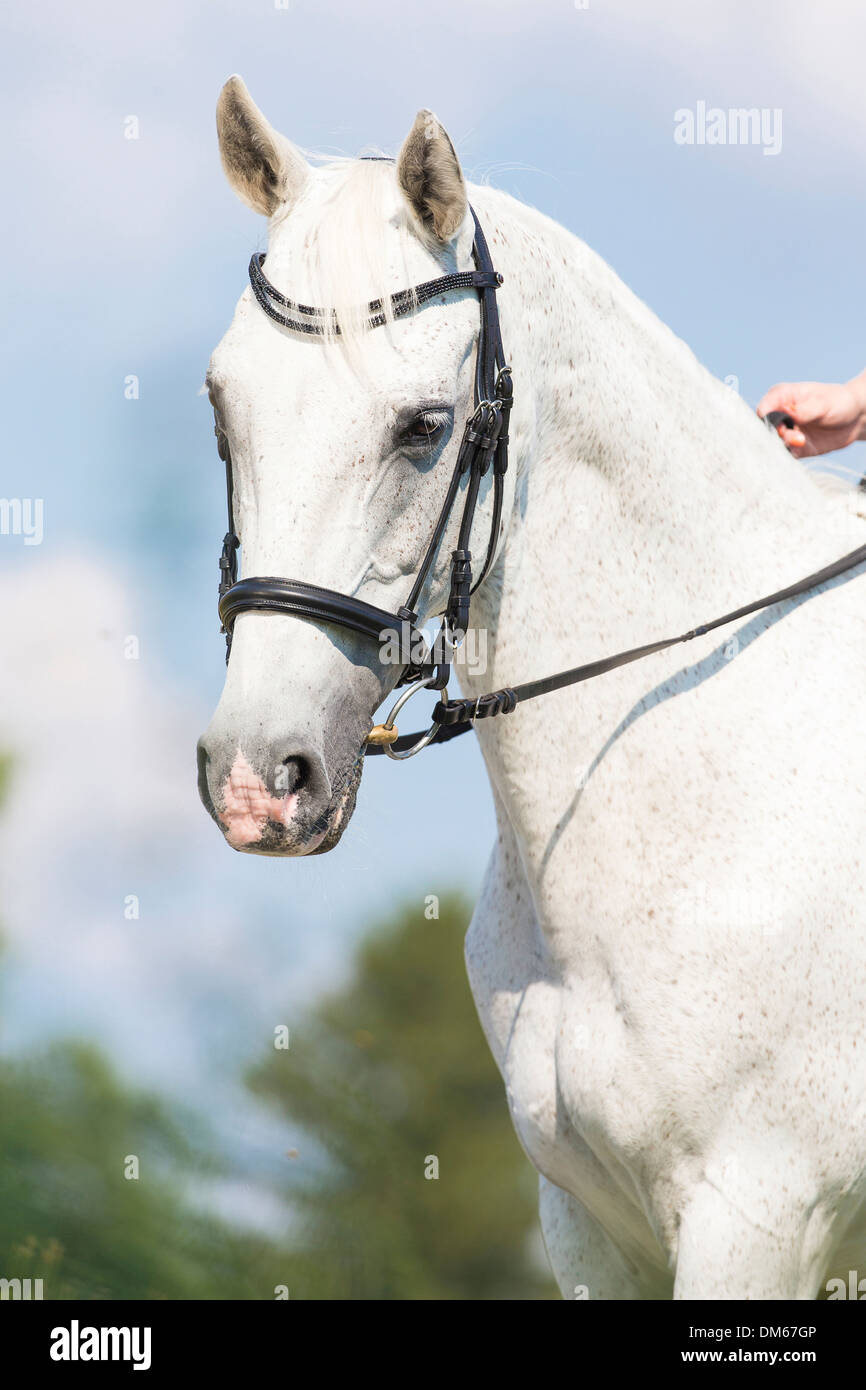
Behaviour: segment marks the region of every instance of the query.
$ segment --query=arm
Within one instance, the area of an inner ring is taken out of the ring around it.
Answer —
[[[785,383],[774,386],[758,403],[757,412],[762,417],[772,410],[783,410],[793,417],[795,424],[793,429],[780,425],[777,432],[791,452],[798,457],[808,457],[843,448],[855,441],[866,439],[866,370],[845,384],[826,384],[813,382]]]

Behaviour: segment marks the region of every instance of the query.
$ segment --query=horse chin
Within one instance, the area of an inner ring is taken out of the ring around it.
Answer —
[[[354,812],[361,775],[361,764],[353,776],[352,785],[345,790],[340,800],[321,841],[316,847],[306,852],[310,854],[324,854],[337,846]]]

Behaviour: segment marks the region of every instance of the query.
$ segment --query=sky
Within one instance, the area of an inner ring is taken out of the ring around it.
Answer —
[[[102,1040],[123,1073],[191,1100],[253,1151],[273,1139],[233,1089],[239,1068],[266,1048],[275,1027],[343,978],[355,936],[399,899],[478,885],[494,833],[482,762],[470,738],[398,766],[382,758],[367,768],[353,823],[332,855],[288,862],[231,854],[198,803],[194,745],[218,699],[225,667],[215,602],[225,492],[202,382],[209,355],[230,320],[252,250],[264,247],[265,224],[236,200],[221,174],[213,113],[222,81],[239,71],[271,123],[303,147],[332,153],[398,149],[419,107],[432,107],[450,132],[469,180],[491,182],[557,219],[591,245],[711,369],[753,403],[777,380],[843,380],[862,369],[866,118],[862,79],[866,14],[854,0],[729,0],[713,4],[682,0],[496,0],[347,4],[332,0],[152,0],[147,5],[18,3],[2,17],[6,211],[0,225],[4,277],[2,497],[44,499],[43,543],[0,534],[0,745],[14,756],[14,777],[0,825],[0,914],[9,951],[0,1045],[11,1049],[72,1030]],[[778,115],[778,147],[676,142],[677,112],[753,106]],[[862,469],[864,445],[840,461]],[[128,377],[138,378],[138,399],[125,398]]]

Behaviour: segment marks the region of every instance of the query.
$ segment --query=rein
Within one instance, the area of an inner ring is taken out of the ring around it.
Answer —
[[[469,731],[475,720],[511,713],[520,703],[596,677],[654,654],[689,641],[788,599],[802,595],[866,561],[866,543],[841,558],[798,582],[701,625],[677,637],[661,640],[615,654],[548,677],[491,692],[475,698],[440,701],[433,710],[432,720],[444,732],[436,741],[444,741]],[[418,735],[407,735],[410,743]]]
[[[487,693],[476,698],[439,701],[432,712],[433,727],[440,731],[427,742],[444,743],[469,731],[477,720],[513,712],[518,704],[594,678],[657,653],[685,643],[788,599],[800,596],[866,562],[866,543],[836,561],[791,585],[672,638],[663,639],[615,654],[548,677]],[[770,411],[763,419],[771,430],[781,425],[793,428],[793,418],[784,411]],[[420,735],[416,733],[397,737],[395,741],[396,749],[411,749]]]

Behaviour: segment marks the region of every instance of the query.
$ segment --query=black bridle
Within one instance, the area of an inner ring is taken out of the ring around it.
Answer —
[[[441,744],[470,730],[476,720],[510,713],[522,702],[592,678],[683,643],[810,590],[866,562],[866,544],[798,582],[672,638],[659,640],[548,677],[466,699],[447,699],[448,663],[433,658],[443,642],[453,650],[468,628],[470,599],[491,570],[499,543],[512,395],[511,370],[505,361],[495,294],[504,278],[494,270],[485,238],[474,210],[470,209],[475,227],[473,250],[474,270],[453,273],[390,296],[392,317],[401,318],[424,304],[454,290],[475,289],[480,300],[480,326],[475,369],[473,415],[467,420],[446,496],[406,604],[393,613],[337,591],[282,577],[237,578],[238,537],[234,527],[232,466],[228,440],[218,419],[215,432],[226,471],[228,526],[220,560],[219,611],[229,659],[234,622],[240,613],[252,611],[277,612],[344,627],[380,643],[393,634],[414,653],[396,684],[410,686],[397,700],[384,723],[370,730],[365,752],[404,759],[435,742]],[[258,304],[271,319],[291,331],[312,335],[341,332],[334,312],[290,301],[268,281],[263,271],[264,255],[256,253],[248,266],[251,285]],[[461,523],[450,565],[449,592],[439,636],[431,647],[416,626],[421,593],[433,567],[464,480],[466,484]],[[478,579],[473,583],[470,541],[481,481],[493,467],[493,512],[486,556]],[[433,710],[430,729],[399,737],[394,719],[411,696],[425,686],[445,693]],[[366,305],[367,327],[376,328],[388,320],[382,299]],[[780,412],[771,412],[765,419],[771,428],[790,419]]]
[[[470,209],[476,229],[472,248],[475,270],[449,274],[390,296],[392,317],[401,318],[424,304],[455,290],[474,289],[480,300],[480,326],[475,365],[473,414],[467,420],[446,495],[413,585],[405,602],[394,614],[351,596],[302,581],[271,576],[237,579],[237,553],[240,543],[234,526],[232,465],[228,440],[219,420],[215,428],[220,456],[225,461],[228,521],[220,562],[219,611],[229,659],[233,626],[239,613],[254,611],[278,612],[340,626],[382,643],[392,633],[414,657],[403,669],[397,684],[446,690],[450,666],[432,655],[456,644],[468,628],[470,599],[489,573],[494,560],[500,533],[512,394],[511,371],[505,361],[495,295],[504,278],[493,268],[487,243],[474,211]],[[263,270],[264,256],[257,252],[250,261],[249,274],[255,299],[270,318],[291,331],[317,335],[341,332],[334,312],[290,301],[268,281]],[[466,486],[456,548],[452,551],[448,596],[439,637],[431,647],[417,627],[419,599],[434,564],[465,478]],[[492,469],[493,484],[492,518],[486,555],[478,578],[473,582],[470,540],[482,479]],[[390,746],[397,742],[397,732],[387,725],[378,727],[366,750],[405,756],[407,750]],[[366,306],[366,326],[374,328],[388,321],[383,302],[375,299]],[[428,742],[440,731],[429,731]]]

